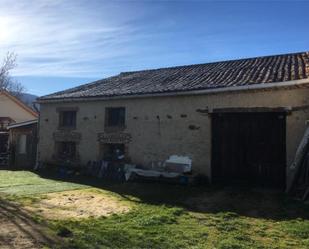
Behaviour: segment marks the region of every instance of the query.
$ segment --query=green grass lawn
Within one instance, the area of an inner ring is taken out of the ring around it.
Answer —
[[[88,187],[88,186],[80,184],[64,182],[65,181],[58,181],[46,179],[39,177],[38,175],[28,171],[14,171],[0,170],[0,193],[4,193],[12,195],[26,195],[31,196],[34,194],[42,194],[46,193],[62,191],[66,190],[79,189]]]
[[[190,187],[151,183],[145,183],[105,184],[97,181],[84,181],[80,184],[44,179],[33,173],[22,171],[0,171],[0,191],[4,197],[9,199],[15,196],[32,197],[44,193],[75,189],[82,189],[89,186],[104,190],[101,195],[112,195],[131,204],[133,208],[126,214],[115,214],[108,217],[95,218],[47,221],[48,225],[55,233],[66,234],[65,241],[59,248],[175,248],[237,249],[250,248],[291,249],[309,249],[309,208],[305,204],[290,200],[282,194],[273,191],[239,188],[218,188]]]

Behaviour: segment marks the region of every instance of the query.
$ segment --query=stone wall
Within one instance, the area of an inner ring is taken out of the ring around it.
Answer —
[[[298,145],[306,127],[305,121],[309,118],[309,109],[304,108],[309,104],[309,89],[276,89],[274,90],[233,92],[203,95],[164,97],[150,97],[144,98],[92,101],[57,103],[49,103],[41,104],[39,153],[40,161],[50,162],[54,153],[54,140],[53,135],[57,130],[59,119],[57,108],[68,107],[78,107],[76,132],[81,135],[78,147],[81,163],[85,165],[88,160],[98,160],[100,156],[98,134],[104,132],[105,112],[105,107],[126,107],[126,127],[123,132],[129,134],[131,138],[127,146],[127,153],[133,162],[148,165],[153,161],[162,161],[172,154],[186,155],[192,158],[194,171],[210,176],[211,172],[211,113],[214,108],[248,108],[265,107],[269,108],[286,107],[296,107],[300,109],[291,112],[287,117],[287,165],[291,163]]]

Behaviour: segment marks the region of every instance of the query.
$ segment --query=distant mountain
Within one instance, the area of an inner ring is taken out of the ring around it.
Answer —
[[[31,94],[27,93],[23,93],[21,97],[21,99],[24,103],[28,104],[32,104],[36,99],[37,97],[38,99],[38,96]]]
[[[21,100],[22,101],[28,106],[36,111],[39,110],[39,106],[38,104],[33,103],[35,102],[38,97],[38,96],[31,94],[27,93],[23,93],[20,98]],[[34,104],[35,104],[35,108],[34,105]]]

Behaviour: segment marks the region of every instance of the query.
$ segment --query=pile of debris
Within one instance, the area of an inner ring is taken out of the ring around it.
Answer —
[[[187,184],[191,181],[192,161],[188,156],[181,156],[173,155],[163,162],[157,163],[153,163],[148,167],[142,166],[144,165],[129,164],[125,162],[123,157],[111,160],[89,161],[86,166],[78,169],[69,163],[64,163],[58,167],[58,171],[59,177],[64,178],[69,176],[82,175],[94,177],[106,180],[119,182],[140,180],[153,181],[173,182],[174,183]]]
[[[152,164],[152,168],[142,168],[135,165],[125,164],[125,177],[126,181],[139,179],[152,180],[171,181],[178,182],[184,184],[189,184],[189,175],[192,170],[192,161],[189,157],[183,156],[172,155],[162,164],[160,163],[156,165]]]

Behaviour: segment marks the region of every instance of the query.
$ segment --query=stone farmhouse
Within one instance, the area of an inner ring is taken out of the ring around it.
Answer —
[[[297,53],[174,67],[121,73],[118,75],[38,98],[41,108],[39,124],[39,161],[47,163],[56,163],[62,160],[70,160],[78,165],[84,165],[90,160],[99,160],[116,149],[123,151],[127,160],[150,167],[154,163],[164,161],[171,155],[189,156],[192,160],[192,174],[204,174],[212,182],[246,181],[283,187],[290,179],[288,167],[293,160],[296,150],[305,130],[309,117],[309,52]]]

